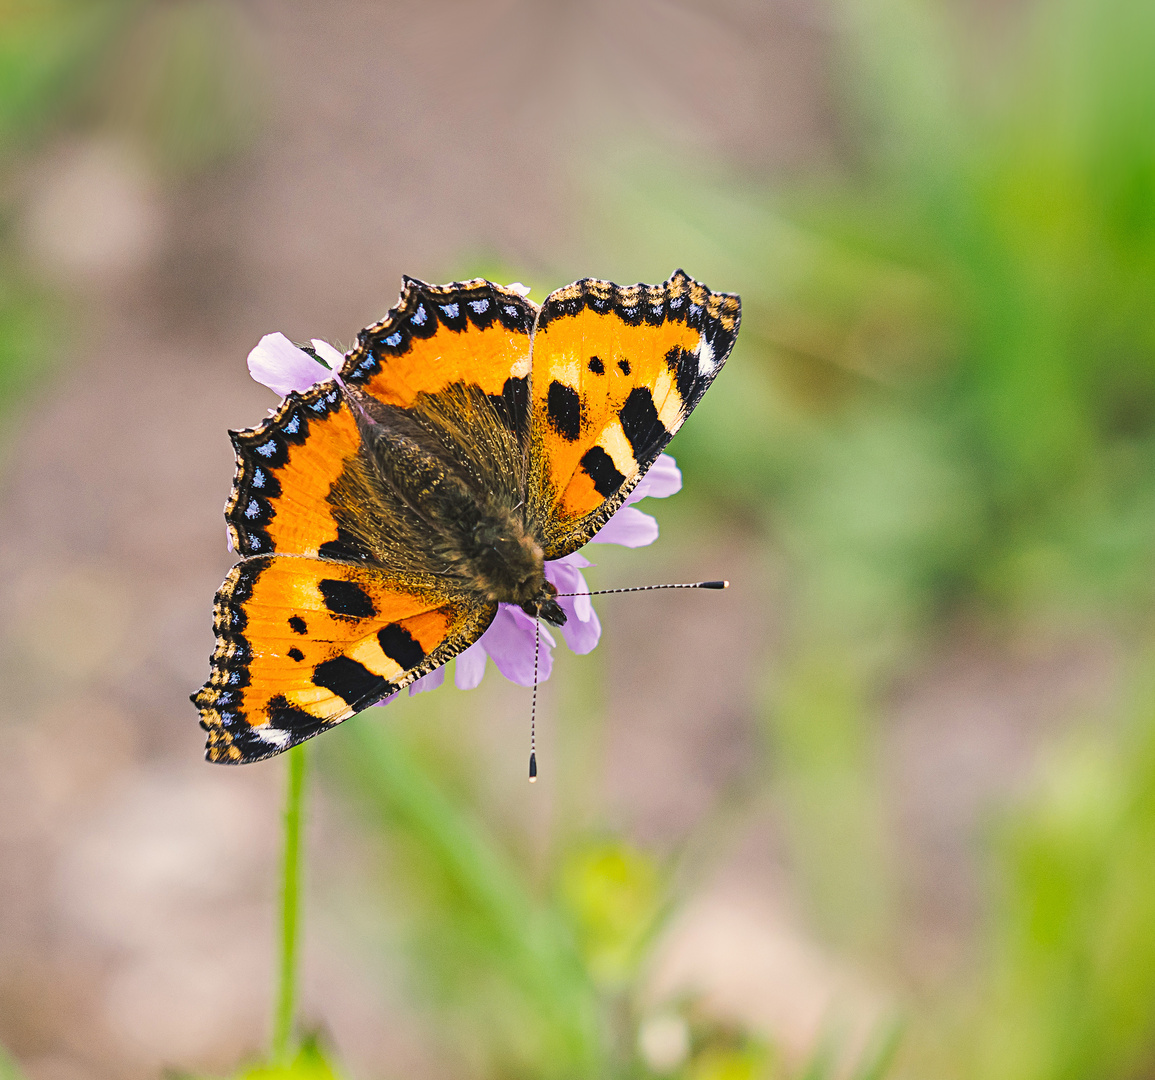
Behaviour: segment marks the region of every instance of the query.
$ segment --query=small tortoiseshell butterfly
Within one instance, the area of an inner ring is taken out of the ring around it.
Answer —
[[[740,322],[739,297],[710,291],[679,270],[665,284],[627,286],[587,278],[551,293],[540,307],[513,290],[481,279],[435,287],[406,277],[400,301],[384,320],[362,331],[335,378],[287,396],[275,414],[253,429],[231,433],[238,467],[226,515],[232,543],[241,556],[216,595],[210,678],[192,700],[200,710],[210,762],[247,763],[274,755],[380,701],[451,659],[482,636],[503,601],[558,626],[566,621],[542,564],[578,550],[613,516],[709,387],[731,351]]]

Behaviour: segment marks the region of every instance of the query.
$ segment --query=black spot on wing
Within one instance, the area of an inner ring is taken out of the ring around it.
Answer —
[[[667,366],[674,378],[679,395],[683,404],[683,409],[688,411],[697,400],[696,394],[698,377],[697,370],[697,358],[693,352],[679,347],[670,348],[666,356]]]
[[[266,559],[252,560],[236,565],[237,576],[229,595],[232,603],[244,603],[251,599],[258,576],[268,567],[270,560]]]
[[[289,657],[295,661],[300,661],[304,659],[304,653],[296,647],[293,647],[288,650]]]
[[[299,741],[313,736],[326,726],[323,720],[292,704],[282,694],[270,699],[267,711],[270,725],[277,729],[289,732]],[[263,752],[267,753],[267,748],[262,747]]]
[[[248,657],[239,655],[235,643],[227,655],[213,658],[213,668],[212,679],[190,697],[198,707],[208,707],[216,703],[221,687],[227,687],[229,691],[238,691],[250,685],[251,680],[247,665]],[[243,642],[244,638],[236,641]]]
[[[585,306],[600,314],[605,314],[613,310],[614,298],[613,287],[606,283],[592,283],[586,287]]]
[[[524,297],[499,294],[495,292],[493,296],[498,317],[507,330],[528,334],[533,328],[536,313],[534,307]]]
[[[550,385],[547,396],[547,412],[552,427],[562,437],[572,442],[580,436],[581,428],[581,401],[576,391],[555,379]]]
[[[504,426],[520,439],[526,432],[528,424],[529,403],[528,380],[524,377],[511,377],[506,380],[501,395],[488,395],[488,399]]]
[[[313,682],[342,698],[348,705],[353,706],[369,699],[378,699],[391,692],[391,686],[386,679],[373,673],[361,663],[343,654],[321,663],[314,669]]]
[[[643,315],[645,320],[649,325],[658,326],[664,323],[668,317],[667,305],[668,297],[667,289],[647,290],[647,298],[643,304]]]
[[[425,658],[425,652],[420,644],[405,627],[397,623],[391,623],[382,628],[377,635],[380,646],[385,655],[396,662],[404,671],[419,665]]]
[[[281,495],[282,491],[281,485],[277,477],[259,466],[254,466],[248,479],[249,490],[255,491],[261,496],[268,499],[273,499]]]
[[[247,461],[251,459],[256,466],[268,470],[283,467],[288,461],[288,442],[270,422],[253,431],[230,431],[230,437],[237,455]]]
[[[591,479],[597,492],[604,497],[608,497],[617,491],[625,480],[625,476],[618,470],[609,454],[601,446],[594,446],[582,456],[580,463],[581,467]]]
[[[498,314],[497,305],[494,299],[492,289],[486,288],[482,290],[477,290],[463,297],[464,311],[471,322],[480,329],[487,329],[494,321]]]
[[[410,306],[409,314],[405,322],[405,328],[408,333],[408,337],[427,338],[435,333],[439,325],[435,303],[424,290],[417,292]]]
[[[307,625],[304,619],[299,616],[293,615],[288,620],[288,624],[293,631],[301,636],[307,634]]]
[[[368,593],[360,586],[354,582],[338,579],[323,579],[317,583],[326,607],[332,614],[360,619],[373,617],[376,613],[376,609]]]
[[[589,370],[594,373],[600,375],[604,373],[605,369],[603,361],[598,356],[594,356],[589,359],[588,366]]]
[[[647,467],[671,436],[660,421],[650,390],[644,387],[635,387],[630,393],[619,414],[622,428],[640,465]]]
[[[318,554],[323,558],[349,562],[363,562],[372,558],[371,552],[351,533],[339,525],[336,539],[323,543],[318,550]]]
[[[307,437],[309,428],[309,422],[303,401],[299,399],[294,400],[295,396],[291,394],[278,414],[279,430],[286,443],[293,445],[298,445],[304,442]]]
[[[275,515],[275,511],[268,500],[258,495],[250,493],[239,502],[231,517],[234,524],[241,527],[248,533],[255,534],[259,532],[264,536],[264,531]]]
[[[567,293],[563,291],[563,295],[551,295],[545,302],[538,317],[538,330],[542,329],[555,318],[573,316],[581,312],[585,306],[586,298],[579,292]],[[584,283],[580,282],[576,284],[580,287]]]
[[[629,376],[631,372],[631,366],[628,360],[623,358],[618,361],[618,366],[624,375]]]

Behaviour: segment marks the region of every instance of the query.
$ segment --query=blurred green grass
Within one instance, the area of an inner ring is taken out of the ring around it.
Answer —
[[[378,823],[382,840],[376,904],[393,915],[394,931],[377,948],[401,948],[409,1001],[436,1011],[442,1051],[456,1053],[469,1075],[500,1077],[710,1080],[878,1078],[896,1050],[893,1030],[882,1030],[847,1074],[845,1049],[836,1038],[797,1073],[761,1038],[701,1013],[692,1000],[654,1004],[644,993],[646,966],[657,936],[678,905],[677,860],[659,858],[594,824],[562,823],[542,853],[528,853],[508,831],[495,826],[461,766],[469,753],[435,734],[452,730],[456,716],[475,696],[446,689],[349,723],[322,747],[322,763],[334,790]],[[655,1016],[672,1017],[685,1028],[685,1052],[664,1067],[648,1062],[639,1037],[646,1021]],[[583,677],[575,671],[566,686]]]

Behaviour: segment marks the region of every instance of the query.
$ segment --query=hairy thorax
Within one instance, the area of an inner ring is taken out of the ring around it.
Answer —
[[[451,421],[437,412],[438,424],[427,417],[423,423],[399,410],[377,409],[372,417],[363,411],[358,422],[368,454],[367,484],[378,501],[391,502],[397,511],[387,517],[413,531],[415,542],[398,545],[406,550],[421,549],[431,552],[434,573],[457,578],[462,588],[479,593],[492,602],[518,605],[529,614],[559,626],[565,623],[565,614],[555,600],[556,588],[545,578],[543,549],[526,524],[524,493],[500,481],[512,468],[493,476],[489,461],[458,458],[438,432]],[[444,399],[431,396],[421,402],[426,411],[448,410],[456,398],[447,394]]]

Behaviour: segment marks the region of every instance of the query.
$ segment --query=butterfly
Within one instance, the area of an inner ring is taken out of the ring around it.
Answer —
[[[277,754],[341,722],[441,666],[481,637],[504,602],[556,626],[566,619],[542,565],[582,548],[620,507],[704,394],[726,361],[740,325],[740,300],[733,294],[712,292],[679,269],[664,284],[621,286],[599,279],[582,279],[550,294],[539,307],[516,290],[481,279],[436,286],[406,277],[399,302],[381,321],[364,329],[332,378],[286,396],[276,413],[254,428],[230,433],[238,462],[225,512],[231,543],[241,557],[216,594],[210,677],[192,699],[200,712],[210,762],[249,763]]]

